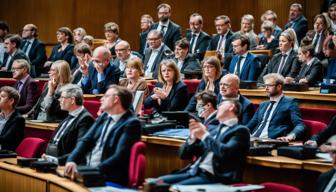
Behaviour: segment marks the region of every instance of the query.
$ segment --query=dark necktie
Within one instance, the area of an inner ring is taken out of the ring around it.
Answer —
[[[260,136],[265,127],[267,120],[269,117],[274,104],[275,104],[275,101],[270,101],[270,104],[269,104],[267,109],[264,114],[261,124],[254,133],[253,136],[258,137]]]
[[[165,27],[167,26],[161,25],[161,32],[163,37],[165,34]]]
[[[101,138],[100,148],[101,147],[103,147],[105,136],[106,138],[106,134],[111,123],[112,121],[113,123],[113,121],[112,117],[109,117],[106,124],[105,125],[102,131]]]
[[[280,65],[279,65],[277,73],[281,74],[282,71],[286,60],[287,54],[283,54],[281,60]]]
[[[222,51],[219,49],[221,49],[223,41],[224,41],[224,35],[220,35],[220,37],[217,47],[217,51]]]
[[[59,130],[57,132],[53,139],[53,143],[56,144],[57,144],[62,136],[63,136],[66,129],[71,121],[74,117],[75,116],[69,115],[68,116],[64,121],[64,122],[61,126]]]
[[[243,56],[239,56],[239,58],[236,66],[236,70],[235,74],[239,77],[240,77],[241,68],[241,64],[242,60],[244,57]]]
[[[18,92],[19,91],[20,92],[21,91],[21,87],[23,84],[24,83],[20,81],[19,80],[16,88]]]
[[[30,43],[30,41],[26,41],[26,42],[23,48],[23,52],[27,54],[28,53],[26,53]]]
[[[315,41],[313,43],[314,49],[315,47],[315,52],[318,53],[320,52],[320,43],[319,43],[321,35],[322,34],[318,33],[316,35]]]
[[[205,149],[202,155],[199,160],[198,159],[196,163],[189,171],[190,175],[194,176],[198,173],[199,169],[199,167],[202,162],[207,156],[209,152],[209,149]],[[215,137],[216,140],[220,138],[219,137],[223,128],[227,126],[225,124],[221,124],[219,127]]]
[[[196,35],[197,34],[193,34],[191,39],[190,48],[190,52],[193,53],[194,53],[194,49],[193,48],[195,43]]]

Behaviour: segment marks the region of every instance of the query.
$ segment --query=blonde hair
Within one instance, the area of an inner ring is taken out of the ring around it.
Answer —
[[[53,67],[56,69],[58,77],[58,84],[60,84],[62,86],[66,84],[71,83],[72,79],[71,71],[69,65],[67,61],[63,60],[57,60],[52,64],[52,68]]]
[[[168,83],[164,80],[161,69],[162,69],[163,64],[164,65],[168,68],[173,69],[174,73],[174,83],[176,83],[180,81],[180,72],[174,60],[170,59],[165,60],[161,61],[159,69],[158,80],[158,81],[164,83],[164,84]]]
[[[142,60],[136,57],[134,58],[132,58],[127,61],[126,68],[129,67],[133,67],[139,71],[140,76],[143,76],[144,75],[143,64]]]

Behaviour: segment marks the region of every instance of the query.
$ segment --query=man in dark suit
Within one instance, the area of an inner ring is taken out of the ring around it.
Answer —
[[[22,37],[24,40],[20,47],[23,52],[29,57],[31,64],[31,75],[32,77],[36,77],[40,75],[42,71],[43,65],[46,61],[47,60],[46,51],[44,43],[37,39],[38,36],[37,31],[37,26],[33,24],[28,24],[24,26],[22,34]]]
[[[246,155],[249,149],[249,142],[250,137],[248,129],[244,126],[238,124],[238,118],[240,110],[240,104],[235,100],[226,100],[221,103],[218,109],[216,117],[221,124],[213,127],[211,125],[208,130],[203,124],[191,119],[189,122],[190,137],[186,141],[180,149],[180,156],[183,160],[197,156],[198,160],[194,162],[191,166],[180,171],[180,173],[160,177],[158,178],[169,184],[179,184],[183,185],[194,184],[222,183],[226,184],[237,183],[241,182],[243,173]]]
[[[197,93],[195,96],[197,100],[197,104],[196,108],[197,116],[204,119],[203,122],[203,123],[206,127],[213,126],[217,126],[219,125],[219,121],[216,119],[217,109],[217,95],[213,92],[208,90],[204,90],[204,91]]]
[[[163,37],[161,32],[157,30],[154,30],[150,31],[147,37],[148,45],[149,43],[149,48],[145,50],[144,65],[145,76],[147,77],[151,77],[156,79],[158,77],[158,73],[160,62],[165,59],[169,59],[169,58],[173,57],[173,53],[162,41]]]
[[[30,69],[30,65],[26,60],[22,59],[17,59],[19,60],[14,60],[12,67],[13,74],[13,78],[17,80],[14,86],[16,90],[20,93],[20,98],[18,103],[16,107],[17,111],[21,114],[25,114],[31,110],[36,103],[39,97],[38,92],[38,87],[36,81],[29,75]]]
[[[188,52],[190,46],[188,40],[184,38],[182,39],[177,41],[175,45],[175,60],[181,74],[184,78],[191,78],[189,79],[197,78],[201,78],[202,74],[202,70],[199,62],[194,56],[189,53]]]
[[[326,41],[326,45],[324,51],[325,56],[328,58],[328,64],[327,68],[324,72],[324,78],[327,79],[336,79],[336,47],[332,39],[332,37],[328,37],[328,38]]]
[[[15,151],[17,147],[23,139],[24,135],[25,121],[23,117],[14,109],[19,100],[20,95],[17,90],[12,87],[6,86],[0,87],[0,112],[1,110],[0,117],[0,149],[5,150],[10,150]]]
[[[300,44],[301,40],[306,34],[308,30],[308,24],[307,20],[304,16],[302,12],[303,11],[302,6],[301,4],[297,3],[293,3],[290,7],[289,14],[290,21],[286,24],[284,28],[286,29],[291,28],[293,28],[296,33],[297,39]]]
[[[278,139],[285,141],[292,141],[301,138],[305,130],[303,121],[301,117],[300,111],[297,103],[294,98],[288,97],[283,95],[283,90],[284,80],[283,76],[275,73],[272,73],[265,76],[264,75],[265,89],[271,101],[266,101],[261,103],[258,109],[254,115],[252,119],[247,125],[251,132],[251,135],[255,137],[265,138]]]
[[[335,136],[331,138],[330,137],[329,141],[331,144],[331,146],[324,148],[326,149],[320,148],[325,152],[329,152],[332,159],[332,162],[333,168],[326,172],[321,174],[317,180],[316,185],[315,191],[318,192],[334,192],[336,188],[336,145],[336,140]]]
[[[229,68],[229,72],[233,74],[236,74],[240,79],[241,80],[248,80],[253,81],[257,80],[259,68],[260,65],[258,60],[256,56],[255,55],[248,52],[250,44],[249,39],[248,37],[243,35],[236,38],[232,43],[233,48],[236,55],[232,58]]]
[[[197,13],[193,13],[190,17],[189,20],[189,24],[190,28],[186,33],[186,37],[187,39],[190,43],[189,53],[190,53],[196,57],[199,61],[203,61],[204,55],[207,49],[209,42],[211,39],[209,35],[203,31],[202,32],[203,24],[203,19],[201,15]]]
[[[180,39],[181,39],[181,27],[169,19],[171,15],[171,6],[167,4],[163,3],[157,7],[157,11],[159,22],[155,23],[151,26],[151,30],[157,30],[162,32],[163,36],[163,41],[165,45],[167,45],[172,51],[174,48],[175,42]]]
[[[221,78],[219,85],[220,87],[220,93],[218,96],[218,103],[220,103],[224,100],[231,99],[237,99],[241,106],[241,114],[239,117],[239,124],[245,125],[250,121],[253,116],[254,112],[254,107],[251,101],[247,98],[239,93],[239,87],[240,81],[238,76],[233,74],[227,74]]]
[[[141,33],[139,35],[139,41],[140,39],[139,48],[139,53],[143,56],[144,56],[145,50],[147,47],[148,49],[147,36],[151,28],[151,25],[153,25],[153,19],[150,15],[146,14],[145,14],[141,16],[141,21],[140,19],[141,27]]]
[[[112,57],[110,52],[105,46],[101,46],[94,49],[92,60],[93,64],[83,68],[81,71],[83,76],[81,82],[84,93],[89,94],[100,94],[105,93],[109,85],[114,84],[118,84],[119,81],[120,71],[118,67],[112,64],[111,59]]]
[[[0,71],[10,71],[12,67],[13,61],[17,59],[24,59],[30,62],[28,57],[25,54],[20,48],[21,43],[21,39],[19,35],[16,35],[10,34],[5,37],[5,41],[4,42],[6,51],[3,64],[1,66]]]
[[[46,154],[41,156],[49,161],[54,162],[60,165],[64,165],[69,155],[73,150],[79,141],[86,133],[91,126],[93,124],[94,120],[91,114],[84,108],[83,103],[83,93],[81,89],[78,85],[69,84],[62,87],[60,99],[60,103],[61,109],[69,112],[69,116],[62,121],[56,129],[51,138],[49,142],[46,150]]]
[[[274,28],[272,34],[275,38],[275,39],[279,40],[280,34],[282,33],[282,29],[276,24],[277,19],[277,15],[274,11],[270,10],[267,10],[262,16],[265,22],[266,21],[271,21],[273,24]],[[262,35],[262,33],[260,33],[259,36],[260,38]]]
[[[74,178],[74,175],[77,171],[77,164],[81,162],[86,156],[86,165],[92,167],[96,167],[104,177],[106,181],[110,181],[126,187],[128,180],[128,173],[129,161],[131,149],[134,143],[140,140],[141,134],[141,126],[140,122],[130,109],[133,97],[131,92],[127,89],[116,85],[112,85],[101,99],[101,105],[100,109],[104,112],[95,122],[84,137],[80,141],[67,160],[65,168],[65,175]]]

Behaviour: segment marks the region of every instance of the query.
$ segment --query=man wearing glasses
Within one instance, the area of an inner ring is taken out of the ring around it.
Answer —
[[[283,95],[284,77],[279,74],[275,73],[271,73],[264,76],[265,88],[267,94],[271,101],[266,101],[261,103],[258,109],[254,115],[252,119],[247,125],[250,130],[253,137],[265,138],[278,139],[285,141],[292,141],[298,139],[303,135],[304,131],[304,123],[303,123],[298,105],[294,98],[288,97]]]
[[[82,78],[81,83],[85,94],[100,94],[105,93],[109,85],[114,84],[118,84],[119,82],[120,71],[118,67],[112,64],[111,59],[112,58],[110,50],[103,46],[100,46],[95,49],[93,53],[92,61],[93,65],[90,65],[86,68],[81,70],[82,74]]]
[[[128,168],[131,149],[134,143],[140,140],[141,132],[141,125],[139,121],[132,111],[129,110],[131,104],[133,99],[133,94],[126,88],[115,85],[112,85],[101,99],[101,105],[100,110],[104,112],[95,122],[84,137],[80,141],[67,160],[64,174],[74,179],[76,176],[77,166],[83,159],[87,160],[85,165],[95,168],[104,176],[105,180],[121,185],[126,186],[128,182]]]
[[[22,59],[18,59],[14,61],[12,66],[13,78],[17,80],[14,86],[14,87],[20,94],[20,98],[18,103],[16,107],[17,111],[22,114],[25,114],[31,110],[36,103],[38,99],[39,95],[38,94],[38,87],[36,81],[29,75],[30,71],[30,65],[27,60]]]

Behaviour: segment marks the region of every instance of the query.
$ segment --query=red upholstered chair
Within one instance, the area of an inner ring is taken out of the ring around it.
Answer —
[[[288,185],[278,183],[267,182],[260,184],[262,185],[266,188],[260,190],[256,190],[259,192],[301,192],[301,190],[295,187]]]
[[[83,104],[85,108],[89,111],[94,118],[97,118],[98,114],[97,116],[97,113],[100,107],[100,103],[101,105],[100,101],[92,100],[84,100]]]
[[[318,108],[304,107],[300,107],[301,114],[303,119],[306,119],[318,121],[328,124],[330,124],[329,123],[334,115],[336,115],[336,109]],[[324,115],[321,115],[322,114]]]
[[[306,131],[310,139],[311,136],[316,134],[326,128],[328,126],[324,123],[319,121],[309,120],[304,120],[304,123],[306,127]]]
[[[15,79],[5,78],[4,79],[0,79],[0,87],[5,86],[9,86],[13,87],[16,82],[16,80]]]
[[[43,154],[45,147],[46,143],[43,139],[30,137],[27,137],[20,143],[16,150],[17,155],[22,157],[29,158],[39,158]]]
[[[141,141],[137,142],[132,146],[130,157],[129,172],[129,176],[128,187],[133,188],[137,188],[137,187],[142,185],[144,181],[145,177],[146,161],[145,155],[146,153],[146,145]]]
[[[197,79],[193,79],[189,80],[183,80],[183,82],[187,85],[188,89],[188,91],[189,95],[193,95],[196,91],[199,84],[201,80]]]

